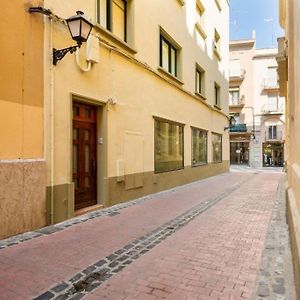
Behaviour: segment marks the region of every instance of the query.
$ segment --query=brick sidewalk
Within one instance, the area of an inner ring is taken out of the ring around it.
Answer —
[[[170,299],[174,300],[195,299],[249,299],[255,287],[255,281],[267,228],[276,194],[276,189],[278,184],[279,174],[259,174],[249,182],[194,220],[189,224],[141,258],[106,282],[91,294],[87,299]]]
[[[222,195],[223,199],[206,210],[195,216],[166,239],[159,239],[154,248],[136,259],[121,271],[113,275],[87,296],[96,299],[207,299],[237,299],[249,298],[253,289],[262,248],[275,197],[280,174],[228,173],[159,194],[150,199],[121,210],[119,214],[113,216],[102,216],[73,226],[47,236],[39,237],[5,249],[0,249],[0,299],[30,299],[45,292],[43,299],[50,298],[50,294],[46,292],[55,286],[66,282],[77,273],[135,240],[148,234],[165,223],[185,213],[200,204],[204,205],[217,195]],[[235,185],[235,190],[230,190]]]

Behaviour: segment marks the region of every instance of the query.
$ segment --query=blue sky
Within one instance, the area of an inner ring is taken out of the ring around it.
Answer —
[[[252,37],[252,30],[256,30],[257,48],[272,48],[272,31],[273,33],[273,46],[277,48],[277,37],[283,36],[283,31],[279,25],[278,12],[278,0],[230,0],[230,40],[241,39],[247,39]]]

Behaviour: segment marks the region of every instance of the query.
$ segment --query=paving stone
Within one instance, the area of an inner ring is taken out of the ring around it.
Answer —
[[[52,299],[54,298],[54,294],[48,291],[39,296],[33,299],[36,300],[47,300]]]
[[[274,293],[279,294],[283,294],[285,293],[285,289],[283,285],[278,285],[274,284],[273,286],[272,284],[272,291],[273,289]]]
[[[258,289],[257,293],[259,297],[268,297],[270,294],[269,287],[265,285],[262,285],[258,287]]]
[[[56,287],[52,288],[52,292],[53,291],[57,293],[60,292],[68,287],[68,286],[69,285],[64,282],[60,284],[55,286]]]

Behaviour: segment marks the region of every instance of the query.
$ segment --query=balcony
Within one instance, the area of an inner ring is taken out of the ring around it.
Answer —
[[[275,91],[279,89],[278,81],[277,77],[269,77],[271,78],[266,78],[263,80],[262,89],[263,90],[267,92],[269,91],[271,92]]]
[[[229,107],[232,108],[243,108],[245,105],[245,97],[243,94],[241,97],[237,98],[234,97],[229,99]]]
[[[275,103],[273,104],[264,104],[261,110],[262,114],[265,115],[280,115],[284,113],[284,105],[282,104],[280,105],[279,103]]]
[[[246,71],[245,69],[237,68],[239,69],[234,68],[230,68],[229,71],[229,79],[230,83],[233,83],[237,84],[237,83],[241,84],[245,77]]]
[[[247,128],[246,124],[242,123],[238,124],[237,123],[234,127],[233,125],[230,129],[230,132],[239,132],[237,133],[243,132],[247,132]]]
[[[287,42],[285,38],[284,37],[280,37],[279,39],[278,37],[278,54],[276,58],[278,65],[279,85],[279,94],[282,98],[287,96],[287,92],[288,68],[288,64],[287,59],[288,61],[287,52]]]

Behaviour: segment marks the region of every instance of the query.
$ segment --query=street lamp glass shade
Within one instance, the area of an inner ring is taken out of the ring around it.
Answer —
[[[234,116],[230,116],[230,121],[229,119],[230,125],[231,126],[235,126],[236,124],[236,118],[235,120]]]
[[[73,40],[74,40],[80,45],[84,42],[86,42],[93,27],[93,24],[84,16],[83,12],[79,11],[76,11],[77,15],[70,17],[66,20],[69,30]]]

